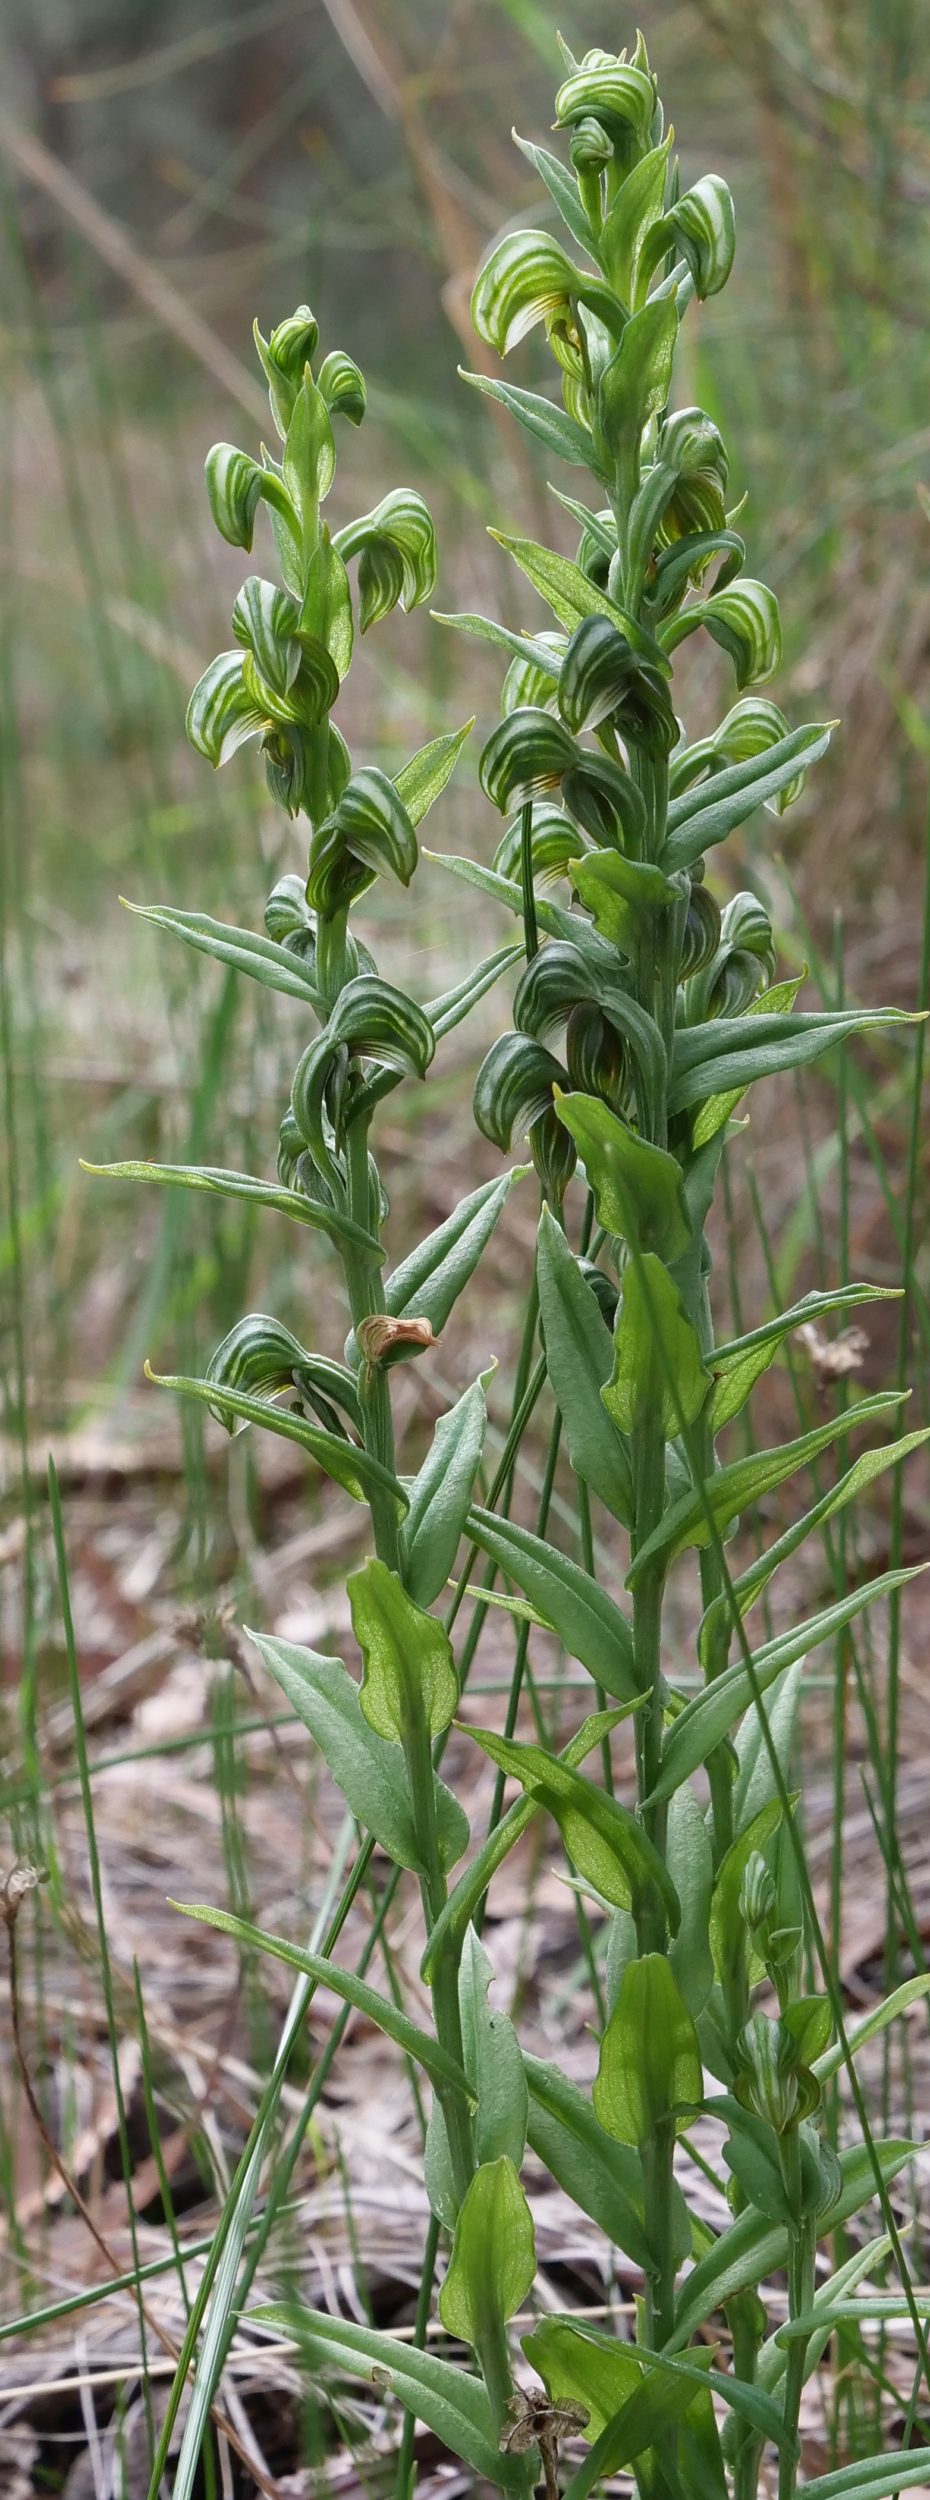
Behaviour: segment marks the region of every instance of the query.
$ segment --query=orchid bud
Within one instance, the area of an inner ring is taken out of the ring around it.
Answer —
[[[621,1038],[602,1011],[594,1003],[580,1002],[569,1013],[565,1036],[566,1065],[573,1090],[599,1096],[617,1110],[621,1107],[626,1093],[628,1075],[626,1054]]]
[[[319,334],[318,325],[309,307],[301,305],[274,328],[266,342],[255,322],[253,333],[257,350],[268,382],[270,399],[277,429],[282,438],[286,438],[306,368],[316,349]]]
[[[687,1021],[693,1025],[716,1017],[742,1014],[772,977],[775,967],[775,948],[770,918],[762,902],[752,893],[740,893],[730,900],[722,914],[719,944],[712,958],[690,983],[687,998]]]
[[[692,878],[679,963],[679,980],[688,980],[707,966],[716,955],[721,935],[721,913],[713,895],[704,883]]]
[[[761,1852],[755,1849],[749,1857],[743,1876],[739,1907],[747,1926],[754,1935],[763,1927],[776,1903],[776,1887],[774,1878]]]
[[[318,377],[318,389],[330,414],[342,414],[356,427],[361,424],[367,405],[367,391],[364,377],[354,360],[340,350],[333,350],[325,358]]]
[[[656,82],[647,67],[629,63],[602,49],[592,49],[560,87],[556,97],[556,125],[574,130],[594,119],[610,139],[615,160],[623,169],[649,150],[656,109]]]
[[[602,1315],[611,1331],[613,1331],[620,1299],[618,1288],[614,1280],[590,1258],[579,1256],[577,1262],[578,1268],[595,1297]]]
[[[271,796],[293,818],[307,805],[311,790],[311,770],[305,734],[298,724],[275,724],[268,728],[262,740],[267,782]]]
[[[591,514],[583,530],[578,546],[576,561],[584,573],[602,589],[606,589],[611,565],[618,553],[616,521],[609,508]]]
[[[587,115],[573,127],[569,150],[570,160],[576,174],[600,173],[613,159],[613,142],[603,124],[593,115]]]
[[[741,2103],[770,2125],[780,2137],[809,2117],[820,2101],[820,2087],[804,2060],[795,2037],[785,2021],[757,2013],[743,2028],[737,2046],[739,2070],[733,2090]]]
[[[267,935],[312,967],[316,951],[316,935],[315,920],[307,905],[304,879],[290,872],[278,880],[265,906],[263,918]]]
[[[529,1129],[529,1142],[534,1165],[545,1189],[554,1200],[560,1202],[575,1170],[576,1150],[573,1141],[559,1119],[554,1109],[550,1108]]]

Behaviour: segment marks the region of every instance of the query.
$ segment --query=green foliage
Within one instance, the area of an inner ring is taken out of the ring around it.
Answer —
[[[364,378],[341,349],[323,357],[308,306],[256,338],[281,458],[218,445],[207,459],[207,494],[220,535],[242,550],[269,524],[281,580],[249,574],[233,606],[234,647],[211,662],[190,699],[190,740],[216,768],[257,738],[274,804],[307,825],[306,876],[287,871],[267,901],[263,935],[158,904],[144,916],[231,970],[299,1003],[312,1017],[280,1125],[278,1184],[201,1165],[113,1165],[110,1172],[270,1205],[323,1235],[342,1266],[348,1335],[340,1360],[260,1311],[236,1321],[199,1377],[169,1382],[233,1431],[253,1423],[289,1438],[370,1513],[372,1552],[346,1584],[361,1670],[259,1633],[258,1651],[366,1835],[345,1894],[354,1901],[374,1844],[418,1884],[425,1945],[417,2016],[333,1959],[220,1910],[194,1912],[249,1950],[264,1950],[374,2023],[432,2087],[424,2163],[436,2234],[449,2239],[438,2319],[474,2356],[474,2372],[425,2351],[426,2279],[412,2344],[305,2309],[270,2310],[322,2371],[382,2384],[484,2482],[528,2494],[536,2476],[532,2423],[551,2500],[559,2432],[542,2398],[521,2426],[507,2325],[533,2293],[535,2236],[521,2170],[526,2142],[566,2195],[643,2274],[636,2341],[546,2314],[524,2344],[565,2430],[589,2434],[567,2500],[632,2465],[641,2500],[755,2500],[766,2442],[778,2453],[779,2500],[795,2493],[804,2371],[828,2323],[815,2290],[816,2250],[877,2194],[896,2263],[902,2255],[887,2190],[912,2148],[868,2136],[837,2154],[824,2132],[824,2082],[849,2055],[837,1976],[824,1950],[790,1787],[803,1658],[910,1576],[899,1564],[750,1648],[743,1620],[782,1560],[927,1433],[872,1448],[733,1578],[724,1539],[851,1432],[885,1421],[897,1394],[860,1397],[771,1448],[715,1449],[793,1328],[868,1298],[863,1285],[821,1290],[728,1342],[714,1344],[707,1227],[736,1102],[765,1077],[803,1068],[863,1030],[894,1036],[901,1010],[794,1006],[800,980],[777,982],[773,928],[755,891],[718,892],[704,860],[762,807],[781,816],[826,748],[831,725],[791,725],[769,697],[748,691],[690,746],[675,711],[674,653],[691,636],[740,690],[766,685],[781,661],[781,622],[773,592],[742,572],[747,550],[727,503],[728,449],[707,410],[672,404],[682,319],[727,283],[736,247],[733,201],[713,172],[682,190],[644,42],[631,55],[567,56],[555,112],[566,156],[519,142],[568,229],[570,251],[547,226],[504,233],[476,276],[472,317],[483,345],[503,356],[541,330],[557,370],[560,402],[486,374],[467,376],[553,457],[592,474],[594,504],[560,496],[581,535],[573,558],[509,528],[492,532],[549,616],[524,634],[473,613],[444,619],[506,654],[500,719],[484,740],[477,775],[489,807],[508,819],[491,867],[456,856],[445,865],[516,918],[519,937],[427,1005],[383,978],[356,927],[358,905],[382,877],[400,906],[419,864],[418,826],[445,789],[468,730],[441,733],[394,773],[350,752],[334,716],[360,633],[433,597],[438,560],[431,518],[417,490],[401,487],[333,532],[322,519],[344,421],[364,420]],[[492,1348],[481,1344],[411,1467],[399,1455],[395,1367],[430,1351],[470,1283],[520,1172],[492,1173],[386,1270],[385,1195],[371,1145],[385,1096],[426,1079],[443,1038],[518,960],[511,1027],[491,1045],[474,1085],[476,1129],[497,1153],[527,1134],[542,1199],[536,1247],[514,1279],[529,1311],[500,1472],[483,1477]],[[537,1815],[597,1910],[613,1910],[594,2093],[524,2052],[476,1929],[498,1870]],[[469,1820],[437,1773],[489,1600],[518,1624],[517,1671],[505,1731],[458,1722],[499,1774],[491,1820],[453,1887]],[[592,1677],[599,1705],[555,1752],[539,1704],[535,1742],[518,1732],[517,1707],[531,1646],[542,1629]],[[698,2108],[720,2129],[734,2218],[717,2236],[688,2211],[672,2166],[676,2140]],[[681,1559],[702,1593],[694,1689],[676,1692],[664,1611],[668,1572]],[[551,1460],[536,1530],[508,1516],[522,1435],[541,1395],[552,1411]],[[877,2459],[814,2484],[824,2500],[906,2487],[911,2466]],[[192,2500],[206,2404],[223,2357],[216,2337],[177,2465],[176,2500]],[[560,1440],[577,1490],[578,1556],[547,1532]],[[611,1737],[629,1716],[635,1743],[635,1800],[615,1794]],[[787,2272],[786,2343],[764,2348],[766,2283]],[[455,1630],[476,1548],[487,1563],[483,1599],[463,1642]],[[444,1622],[435,1614],[467,1538],[472,1547]],[[733,2367],[714,2366],[720,2313],[732,2332]],[[906,1991],[881,2008],[877,2029],[906,2010]],[[612,1530],[598,1547],[591,1496]]]

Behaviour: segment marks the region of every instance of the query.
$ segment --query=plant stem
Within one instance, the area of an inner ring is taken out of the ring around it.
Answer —
[[[419,1886],[428,1933],[446,1904],[447,1888],[436,1823],[433,1752],[430,1731],[419,1688],[412,1687],[403,1742],[422,1872]],[[389,1372],[381,1365],[364,1365],[359,1378],[365,1446],[392,1473],[396,1470]],[[470,2106],[463,2092],[447,2086],[439,2091],[457,2204],[462,2204],[477,2167]],[[475,2347],[496,2425],[502,2428],[514,2389],[505,2321],[494,2315]],[[454,1950],[437,1956],[431,1991],[436,2037],[461,2066],[463,2051],[458,1985],[458,1957]],[[343,1257],[353,1325],[385,1309],[380,1269],[358,1260],[348,1248]],[[348,1195],[353,1220],[367,1225],[370,1188],[368,1160],[368,1123],[359,1120],[349,1130],[347,1145]],[[403,1539],[390,1500],[371,1502],[372,1524],[377,1556],[404,1579]]]
[[[673,2119],[666,2119],[656,2126],[651,2140],[642,2149],[642,2162],[647,2230],[654,2261],[647,2278],[647,2338],[652,2349],[661,2350],[673,2335],[675,2316],[675,2263],[672,2225],[673,2165],[675,2134]]]
[[[788,2277],[789,2319],[797,2318],[810,2310],[815,2284],[815,2224],[801,2215],[802,2193],[800,2142],[796,2127],[779,2140],[785,2192],[792,2218],[789,2228]],[[805,2373],[807,2339],[795,2338],[788,2344],[784,2396],[784,2424],[788,2436],[779,2457],[778,2500],[794,2500],[796,2485],[796,2446]]]

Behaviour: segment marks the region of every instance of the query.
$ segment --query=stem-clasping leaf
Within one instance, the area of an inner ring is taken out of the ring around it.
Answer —
[[[536,2269],[535,2241],[531,2214],[516,2166],[503,2154],[498,2159],[480,2164],[472,2177],[458,2215],[449,2267],[439,2297],[439,2317],[449,2333],[466,2343],[479,2345],[499,2321],[507,2321],[520,2307],[532,2285]]]
[[[503,2454],[488,2395],[480,2379],[462,2366],[370,2327],[362,2327],[326,2312],[284,2304],[270,2304],[248,2313],[257,2323],[292,2336],[315,2377],[330,2368],[338,2380],[347,2377],[384,2386],[482,2479],[505,2491],[526,2492],[525,2458]]]
[[[469,1726],[468,1732],[503,1772],[515,1778],[545,1806],[559,1826],[567,1852],[577,1868],[613,1906],[635,1909],[658,1895],[673,1935],[677,1931],[681,1908],[668,1869],[640,1823],[608,1793],[538,1745],[520,1743],[498,1736],[495,1731]]]
[[[156,1384],[209,1407],[215,1416],[230,1428],[237,1422],[257,1424],[304,1449],[354,1500],[387,1497],[399,1519],[407,1510],[407,1497],[397,1478],[364,1448],[310,1424],[305,1418],[282,1410],[268,1401],[218,1385],[211,1380],[159,1375],[146,1363],[146,1377]]]
[[[664,1954],[651,1953],[627,1964],[612,2014],[601,2040],[598,2074],[593,2089],[594,2109],[603,2128],[620,2142],[639,2150],[654,2138],[656,2131],[670,2124],[676,2128],[703,2103],[703,2076],[694,2021],[678,1989],[669,1961]]]
[[[376,1736],[360,1707],[359,1688],[340,1660],[262,1633],[247,1632],[264,1663],[321,1752],[351,1812],[397,1865],[425,1873],[422,1836],[418,1831],[407,1766],[401,1750]],[[458,1801],[434,1772],[434,1812],[441,1857],[447,1870],[460,1858],[469,1840],[469,1821]]]
[[[562,1418],[572,1466],[616,1518],[629,1526],[632,1519],[632,1488],[629,1453],[623,1432],[602,1403],[602,1392],[610,1378],[613,1362],[612,1340],[593,1293],[549,1208],[543,1207],[536,1253],[541,1326],[550,1381]],[[618,1690],[615,1676],[605,1687],[613,1693]]]
[[[264,1952],[311,1977],[361,2013],[422,2067],[438,2089],[450,2088],[471,2098],[470,2086],[461,2066],[436,2038],[422,2030],[392,2000],[383,1997],[355,1974],[334,1963],[329,1957],[310,1952],[227,1911],[209,1905],[174,1902],[170,1905],[188,1916],[228,1935],[246,1948]]]
[[[353,1626],[365,1664],[359,1704],[373,1732],[391,1742],[403,1744],[419,1721],[433,1738],[442,1733],[452,1720],[458,1701],[458,1683],[449,1638],[438,1621],[413,1602],[395,1572],[374,1556],[347,1581]]]

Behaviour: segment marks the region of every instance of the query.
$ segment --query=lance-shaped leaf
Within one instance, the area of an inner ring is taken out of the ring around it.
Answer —
[[[847,2046],[854,2057],[893,2022],[903,2017],[913,2005],[924,2002],[930,1992],[930,1975],[925,1971],[902,1983],[858,2022],[847,2029]],[[823,2082],[837,2073],[846,2061],[846,2048],[841,2041],[835,2041],[814,2059],[812,2071],[818,2081]]]
[[[597,2120],[589,2097],[556,2066],[529,2056],[524,2059],[529,2089],[528,2139],[534,2152],[572,2201],[636,2264],[647,2270],[652,2260],[645,2215],[642,2171],[638,2155],[609,2136]],[[677,2184],[672,2194],[681,2214],[681,2199]]]
[[[690,1244],[692,1230],[685,1201],[682,1170],[673,1157],[631,1130],[607,1105],[597,1099],[574,1094],[559,1099],[558,1113],[575,1140],[595,1196],[598,1221],[606,1231],[634,1243],[641,1251],[653,1251],[670,1266],[682,1257]]]
[[[264,468],[235,446],[220,442],[206,455],[205,476],[210,509],[216,526],[228,544],[251,551],[255,517],[259,502],[264,499],[270,502],[296,539],[299,535],[299,524],[284,485],[273,469]]]
[[[641,2384],[643,2364],[632,2345],[591,2328],[588,2322],[554,2314],[544,2316],[532,2332],[522,2339],[525,2356],[541,2378],[553,2406],[576,2405],[588,2418],[577,2426],[588,2445],[597,2439],[624,2401]]]
[[[378,874],[390,873],[407,887],[417,865],[418,851],[414,826],[397,786],[378,767],[360,767],[347,781],[331,816],[314,834],[307,887],[308,900],[315,908],[328,909],[345,899],[339,887],[347,856],[350,868],[350,898],[367,887]]]
[[[708,1359],[715,1378],[712,1418],[715,1431],[720,1429],[740,1411],[753,1386],[772,1362],[787,1336],[833,1312],[854,1309],[875,1301],[901,1298],[901,1289],[853,1283],[830,1290],[810,1292],[789,1309],[742,1336],[714,1348]]]
[[[541,1620],[555,1632],[568,1653],[584,1665],[597,1683],[622,1702],[639,1699],[634,1675],[632,1633],[626,1617],[612,1599],[582,1567],[531,1532],[480,1507],[473,1507],[468,1514],[468,1532],[474,1541],[522,1591]]]
[[[358,1687],[341,1661],[257,1632],[248,1632],[264,1663],[323,1756],[351,1812],[398,1866],[426,1873],[406,1762],[401,1750],[375,1734],[360,1708]],[[469,1841],[468,1819],[459,1803],[434,1773],[434,1813],[440,1853],[447,1870],[458,1861]]]
[[[838,1043],[861,1033],[923,1021],[921,1012],[865,1008],[840,1011],[818,1011],[722,1017],[676,1032],[669,1109],[675,1111],[692,1108],[716,1095],[724,1086],[741,1091],[761,1077],[780,1073],[813,1062]]]
[[[818,1502],[761,1553],[733,1583],[733,1595],[742,1617],[756,1602],[781,1562],[791,1557],[810,1535],[861,1495],[887,1468],[899,1465],[930,1438],[930,1428],[923,1428],[863,1453]],[[699,1630],[699,1656],[705,1671],[712,1660],[717,1670],[728,1648],[731,1629],[730,1610],[726,1592],[708,1608]]]
[[[612,1341],[594,1295],[550,1210],[542,1209],[536,1255],[541,1322],[550,1384],[562,1417],[572,1468],[627,1528],[632,1523],[633,1501],[628,1447],[602,1404],[601,1392],[610,1377],[613,1359]],[[616,1681],[605,1688],[617,1692]]]
[[[158,1375],[146,1364],[145,1373],[152,1382],[209,1407],[212,1413],[230,1428],[237,1420],[258,1425],[304,1449],[340,1487],[361,1503],[379,1495],[388,1499],[398,1517],[405,1515],[408,1499],[396,1477],[367,1451],[334,1434],[315,1427],[304,1418],[282,1410],[264,1400],[218,1385],[208,1379]]]
[[[697,296],[703,300],[723,289],[731,273],[735,252],[735,220],[732,196],[724,179],[712,172],[680,197],[659,224],[655,225],[644,244],[640,274],[650,274],[669,251],[679,251],[687,263]]]
[[[597,257],[592,229],[580,198],[577,180],[551,152],[537,144],[521,137],[515,130],[512,135],[518,148],[537,173],[555,201],[564,222],[574,239],[591,258]]]
[[[475,2097],[475,2141],[479,2163],[490,2163],[506,2156],[518,2172],[525,2152],[528,2092],[522,2055],[514,2026],[510,2018],[489,2004],[489,1988],[493,1974],[491,1962],[471,1925],[465,1936],[459,1970],[459,1995],[464,2063]]]
[[[697,1419],[712,1384],[696,1334],[677,1287],[666,1266],[654,1253],[646,1252],[630,1260],[624,1271],[622,1298],[615,1329],[613,1370],[600,1392],[605,1410],[621,1432],[632,1435],[650,1415],[660,1426],[667,1441],[674,1440]]]
[[[522,922],[524,913],[524,896],[520,880],[461,856],[441,854],[425,849],[424,856],[458,879],[502,905]],[[575,916],[544,896],[536,896],[536,914],[539,927],[554,936],[564,937],[567,941],[584,943],[584,932]]]
[[[354,643],[354,625],[350,587],[344,561],[324,523],[305,569],[301,613],[301,632],[323,646],[330,656],[340,682],[347,675]]]
[[[296,1189],[218,1167],[162,1165],[143,1161],[129,1161],[101,1167],[82,1162],[80,1167],[92,1176],[189,1188],[200,1193],[241,1200],[281,1212],[297,1222],[324,1233],[336,1244],[347,1243],[375,1265],[384,1260],[383,1246],[339,1210]]]
[[[708,1095],[698,1110],[692,1124],[692,1174],[701,1169],[705,1148],[711,1160],[722,1151],[722,1134],[738,1105],[745,1087],[737,1085]],[[802,967],[801,973],[772,986],[751,1000],[745,1012],[747,1017],[755,1020],[763,1014],[774,1018],[790,1012],[807,976],[807,967]]]
[[[639,483],[639,438],[650,419],[660,413],[667,401],[679,324],[679,311],[674,295],[663,300],[657,296],[627,321],[615,352],[601,374],[596,393],[595,445],[605,466],[609,458],[630,498]]]
[[[321,1418],[329,1430],[341,1428],[333,1408],[341,1408],[359,1433],[363,1430],[356,1380],[344,1365],[305,1349],[287,1327],[268,1315],[254,1312],[237,1321],[210,1358],[206,1376],[221,1388],[229,1387],[268,1400],[285,1390],[295,1391],[312,1403],[320,1402]],[[241,1428],[237,1418],[228,1419],[217,1409],[217,1420],[228,1423],[232,1432]]]
[[[599,279],[575,266],[554,237],[542,230],[527,229],[504,234],[493,247],[477,277],[471,299],[471,319],[478,336],[504,356],[538,323],[551,320],[580,302],[596,313],[611,331],[616,329],[620,315],[615,298]]]
[[[767,753],[792,734],[789,722],[772,699],[752,693],[733,706],[712,736],[679,750],[670,767],[670,790],[673,801],[704,774]],[[799,795],[804,786],[805,772],[803,766],[797,774],[764,802],[769,812],[781,816]]]
[[[684,2347],[713,2311],[724,2306],[740,2291],[763,2282],[786,2266],[789,2235],[783,2225],[773,2225],[749,2209],[724,2231],[706,2256],[699,2260],[681,2288],[671,2349]],[[819,2221],[823,2238],[866,2205],[877,2192],[876,2172],[887,2187],[912,2157],[915,2147],[905,2139],[878,2140],[872,2146],[856,2145],[839,2158],[843,2184],[835,2202]]]
[[[364,377],[355,361],[343,351],[333,349],[324,359],[317,378],[319,392],[330,415],[337,413],[346,417],[353,425],[358,426],[364,417],[367,403],[367,392]]]
[[[600,246],[604,264],[622,301],[631,304],[641,301],[642,291],[636,281],[648,237],[663,210],[672,132],[657,147],[650,149],[626,174],[608,208],[601,229]]]
[[[551,608],[559,624],[571,633],[584,618],[596,615],[604,617],[624,633],[641,658],[667,676],[671,673],[671,664],[660,643],[600,588],[577,564],[538,543],[492,530],[489,534],[512,555],[517,564]]]
[[[558,1824],[566,1850],[578,1870],[613,1906],[636,1910],[659,1896],[673,1933],[677,1931],[681,1906],[664,1862],[636,1818],[578,1771],[547,1755],[540,1746],[515,1743],[489,1730],[469,1727],[468,1732],[502,1771],[517,1780],[542,1803]]]
[[[434,609],[431,614],[433,620],[514,654],[518,661],[528,662],[537,675],[547,677],[556,687],[567,636],[551,632],[536,636],[514,630],[475,612],[443,613]]]
[[[590,433],[556,404],[539,395],[459,367],[460,377],[488,397],[503,405],[522,427],[548,451],[572,464],[587,468],[594,466],[594,452]]]
[[[765,804],[795,782],[800,771],[808,768],[825,753],[835,723],[809,725],[795,730],[759,754],[752,754],[714,774],[697,788],[673,800],[669,808],[667,837],[661,865],[669,872],[686,867],[747,820],[757,805]]]
[[[352,2006],[418,2063],[438,2089],[451,2088],[470,2096],[468,2081],[458,2061],[437,2040],[422,2030],[390,2000],[383,1997],[358,1976],[323,1956],[301,1948],[231,1913],[206,1905],[175,1902],[171,1905],[196,1920],[229,1935],[248,1948],[264,1952],[308,1976]]]
[[[692,1698],[670,1728],[664,1742],[660,1772],[652,1793],[652,1804],[668,1797],[715,1749],[759,1692],[765,1693],[787,1667],[804,1658],[817,1646],[830,1639],[869,1606],[905,1584],[927,1565],[883,1573],[805,1622],[771,1640],[753,1654],[751,1667],[741,1658]]]
[[[475,2344],[518,2311],[531,2287],[536,2271],[535,2239],[529,2207],[514,2162],[505,2155],[480,2165],[472,2177],[458,2216],[449,2266],[439,2297],[439,2316],[447,2332],[467,2343]]]
[[[691,2420],[696,2433],[690,2456],[701,2459],[695,2487],[716,2493],[724,2488],[721,2452],[710,2404],[710,2390],[750,2427],[759,2442],[768,2442],[794,2460],[800,2452],[797,2437],[786,2423],[782,2409],[752,2383],[740,2380],[732,2370],[718,2371],[713,2366],[713,2349],[691,2350],[686,2358],[664,2353],[644,2355],[639,2382],[614,2415],[566,2488],[566,2500],[586,2500],[589,2492],[636,2459],[643,2459],[641,2473],[657,2447],[680,2422],[683,2433]]]
[[[417,827],[446,787],[465,742],[474,726],[474,715],[459,730],[439,735],[420,748],[394,776],[394,787],[412,826]]]
[[[437,1423],[428,1455],[409,1489],[410,1504],[406,1526],[406,1584],[416,1604],[427,1608],[439,1595],[451,1573],[462,1534],[482,1454],[487,1417],[483,1379],[478,1379]]]
[[[427,1003],[426,1011],[437,1041],[458,1026],[503,974],[522,958],[523,949],[517,944],[504,947],[485,959],[450,990]]]
[[[191,695],[186,716],[187,735],[194,746],[216,768],[227,762],[241,745],[270,726],[270,716],[244,681],[244,655],[239,649],[219,654],[203,674]]]
[[[410,488],[391,490],[373,510],[335,534],[333,543],[344,562],[359,556],[359,616],[362,633],[399,602],[408,611],[432,596],[437,576],[437,551],[432,518],[421,496]]]
[[[425,2423],[446,2450],[464,2462],[484,2483],[520,2495],[526,2491],[526,2458],[501,2452],[497,2424],[483,2382],[462,2366],[392,2337],[375,2328],[359,2326],[325,2312],[280,2303],[250,2312],[259,2322],[293,2338],[314,2382],[331,2370],[336,2381],[355,2378],[371,2393],[372,2382],[395,2397],[413,2417]]]
[[[923,2446],[916,2450],[912,2447],[867,2460],[812,2479],[805,2487],[812,2495],[812,2500],[885,2500],[885,2495],[926,2483],[930,2464],[930,2447]],[[902,2313],[908,2317],[912,2314],[908,2304]]]
[[[647,69],[601,52],[589,54],[580,66],[574,67],[557,92],[555,102],[556,120],[559,127],[570,127],[590,117],[598,121],[612,134],[625,139],[631,132],[643,152],[648,147],[656,100],[655,81]]]
[[[515,1133],[523,1135],[552,1107],[555,1088],[568,1082],[565,1069],[542,1044],[523,1034],[512,1033],[501,1036],[485,1057],[476,1080],[473,1099],[474,1118],[481,1133],[504,1152],[509,1150]]]
[[[773,592],[762,583],[743,578],[686,609],[659,630],[666,651],[671,651],[701,623],[732,659],[738,686],[765,682],[779,669],[782,655],[782,639],[778,604]]]
[[[411,1600],[398,1577],[379,1560],[372,1558],[347,1581],[354,1630],[364,1660],[364,1675],[359,1697],[362,1711],[374,1733],[392,1742],[403,1743],[419,1722],[434,1737],[442,1733],[452,1719],[458,1700],[458,1683],[449,1640],[441,1625]]]
[[[269,937],[220,922],[203,913],[179,911],[171,907],[134,904],[121,897],[125,908],[156,926],[170,931],[195,949],[248,975],[267,987],[293,997],[318,1009],[322,1003],[309,966],[298,954]]]
[[[755,1453],[718,1470],[699,1492],[687,1491],[669,1506],[656,1530],[639,1551],[627,1576],[627,1586],[635,1586],[644,1571],[661,1560],[668,1564],[690,1545],[706,1546],[713,1536],[708,1511],[721,1537],[741,1512],[774,1490],[848,1432],[879,1419],[900,1403],[903,1392],[891,1391],[868,1397],[816,1428],[776,1448]]]
[[[543,1805],[532,1793],[517,1800],[491,1830],[483,1846],[458,1881],[430,1931],[420,1971],[425,1983],[431,1984],[442,1956],[459,1952],[472,1919],[488,1891],[493,1876]],[[638,1701],[613,1710],[595,1713],[587,1718],[558,1757],[574,1768],[608,1739],[615,1726],[627,1717]]]
[[[498,1222],[514,1182],[522,1177],[526,1167],[518,1167],[497,1179],[483,1183],[456,1206],[448,1218],[421,1242],[385,1280],[385,1307],[393,1317],[420,1316],[428,1319],[438,1336],[472,1274]]]
[[[335,471],[335,447],[328,409],[313,379],[308,366],[304,365],[299,385],[296,391],[285,437],[281,465],[284,482],[295,509],[302,514],[305,506],[312,515],[315,527],[317,506],[328,494]]]
[[[603,2128],[622,2143],[640,2150],[670,2123],[677,2130],[683,2119],[703,2103],[702,2067],[693,2019],[680,1993],[666,1955],[651,1953],[627,1964],[612,2014],[601,2040],[598,2074],[593,2089],[594,2110]]]

